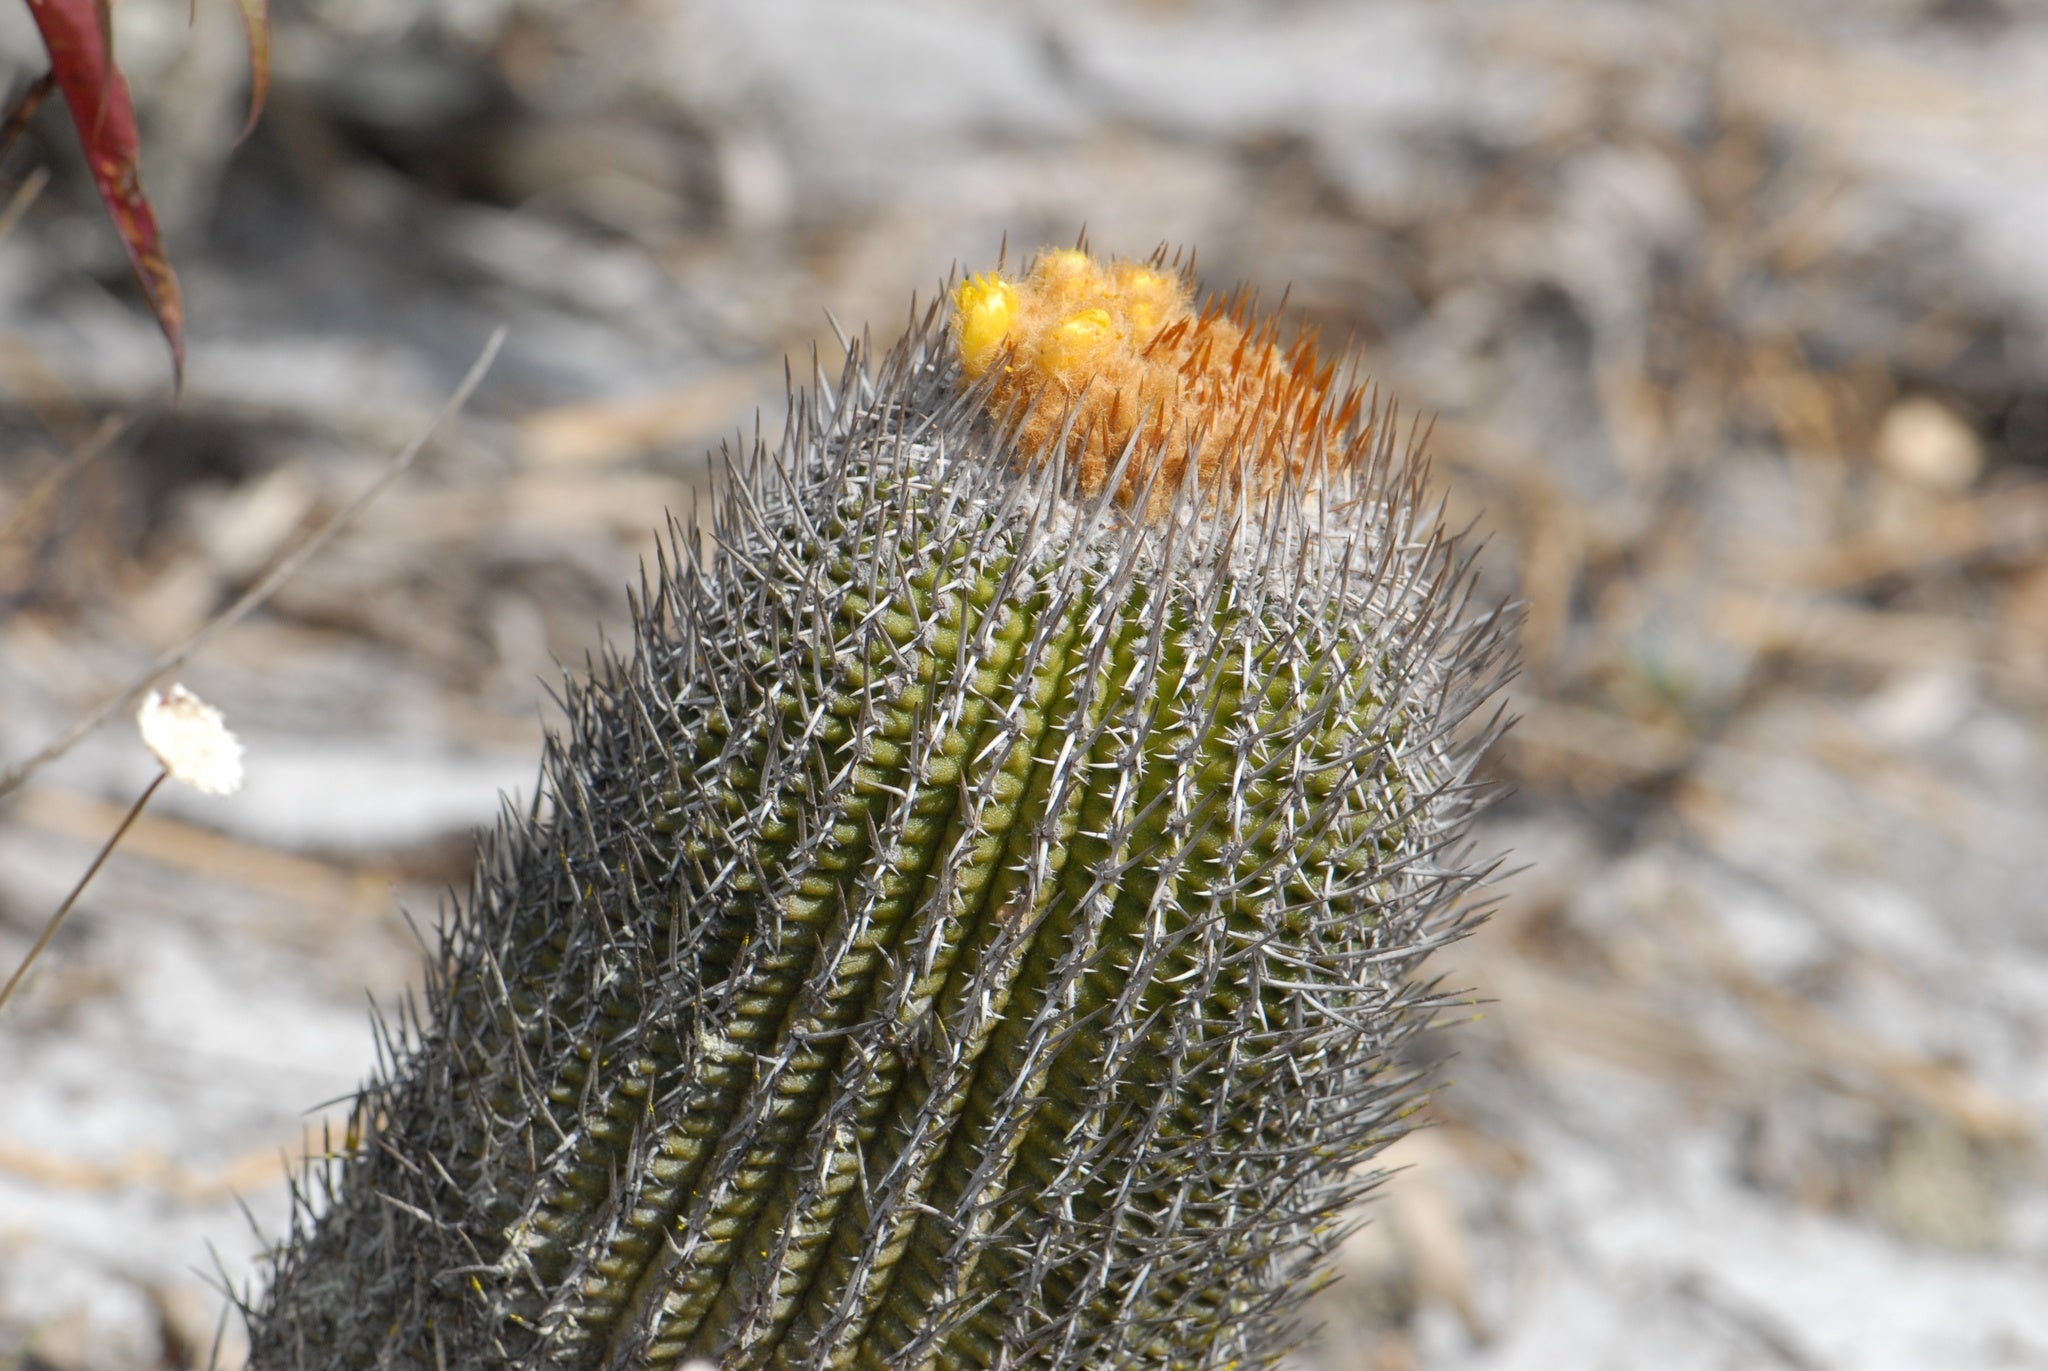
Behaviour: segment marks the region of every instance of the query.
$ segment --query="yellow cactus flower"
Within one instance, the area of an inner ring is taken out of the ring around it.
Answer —
[[[1018,307],[1018,295],[1015,287],[997,274],[972,276],[955,291],[956,322],[963,365],[969,380],[981,378],[1004,344]]]

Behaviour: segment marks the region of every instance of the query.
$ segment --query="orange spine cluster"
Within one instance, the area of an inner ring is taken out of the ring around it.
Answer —
[[[1101,263],[1080,250],[1047,251],[1016,282],[997,274],[973,276],[955,290],[954,335],[967,383],[985,382],[990,412],[1018,426],[1021,449],[1041,461],[1063,444],[1084,494],[1097,495],[1114,483],[1118,500],[1156,516],[1190,477],[1209,495],[1248,487],[1255,495],[1281,482],[1359,460],[1372,440],[1372,416],[1360,389],[1335,387],[1336,364],[1320,362],[1312,333],[1283,344],[1275,321],[1254,319],[1251,296],[1212,297],[1196,310],[1186,278],[1158,254],[1147,261]]]

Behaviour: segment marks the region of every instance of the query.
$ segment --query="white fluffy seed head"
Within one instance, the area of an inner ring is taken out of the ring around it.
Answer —
[[[142,740],[171,778],[206,794],[229,795],[242,787],[242,744],[226,726],[222,714],[179,683],[164,690],[150,692],[139,709],[137,719]]]

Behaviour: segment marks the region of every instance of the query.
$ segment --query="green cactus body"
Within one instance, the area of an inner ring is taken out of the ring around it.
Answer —
[[[732,1368],[1223,1367],[1275,1357],[1303,1288],[1416,1092],[1391,1055],[1432,1004],[1409,976],[1420,955],[1460,930],[1457,902],[1479,876],[1461,851],[1474,746],[1450,735],[1501,674],[1500,616],[1468,612],[1458,547],[1417,511],[1419,473],[1379,435],[1339,470],[1221,501],[1187,474],[1158,519],[1076,491],[1068,463],[1030,460],[962,391],[936,314],[885,359],[799,397],[784,444],[732,461],[708,557],[683,536],[643,589],[635,650],[568,694],[570,729],[547,759],[540,804],[502,824],[471,897],[446,930],[425,1017],[362,1096],[348,1159],[325,1175],[254,1323],[258,1367],[661,1366],[701,1357]]]

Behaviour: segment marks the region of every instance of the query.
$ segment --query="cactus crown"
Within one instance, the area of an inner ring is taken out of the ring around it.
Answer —
[[[1080,492],[1091,497],[1110,487],[1127,506],[1145,489],[1145,513],[1161,516],[1186,478],[1213,495],[1241,487],[1264,496],[1286,479],[1313,484],[1319,471],[1369,461],[1376,430],[1362,389],[1335,387],[1336,363],[1318,364],[1314,334],[1305,331],[1283,348],[1277,321],[1254,319],[1254,300],[1246,291],[1193,306],[1190,282],[1162,248],[1145,261],[1102,263],[1077,248],[1043,252],[1015,283],[996,273],[971,277],[955,288],[953,323],[965,379],[984,382],[988,405],[1018,426],[1020,450],[1036,460],[1057,452],[1071,462]]]
[[[1314,421],[1244,409],[1231,425],[1190,423],[1137,378],[1138,419],[1063,341],[1077,316],[1141,357],[1171,332],[1222,339],[1222,314],[1190,314],[1178,281],[1092,267],[1089,288],[1124,291],[1120,307],[1044,296],[1071,261],[1055,253],[1022,282],[973,279],[876,364],[865,346],[794,401],[786,439],[731,456],[708,556],[681,530],[638,598],[634,649],[567,693],[569,732],[546,756],[541,800],[503,823],[434,961],[425,1016],[361,1095],[348,1158],[325,1173],[254,1323],[259,1367],[653,1366],[703,1355],[729,1367],[1224,1367],[1276,1357],[1305,1284],[1416,1094],[1393,1054],[1435,1003],[1408,973],[1463,925],[1457,901],[1481,876],[1463,851],[1476,744],[1457,731],[1505,667],[1501,615],[1472,607],[1464,552],[1420,507],[1420,467],[1359,404]],[[1270,353],[1263,395],[1304,395],[1327,382]],[[1260,468],[1233,446],[1253,442],[1284,456]],[[1154,337],[1135,341],[1138,307],[1158,308]]]

